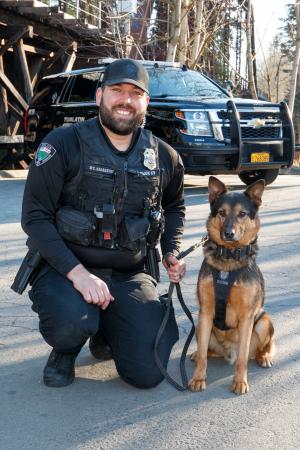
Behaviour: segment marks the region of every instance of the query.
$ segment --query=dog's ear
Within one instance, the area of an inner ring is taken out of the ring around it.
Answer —
[[[264,191],[265,185],[265,181],[262,179],[257,181],[252,184],[245,190],[244,194],[252,201],[256,208],[257,209],[259,208],[262,202],[261,198]]]
[[[222,182],[214,176],[210,176],[208,185],[209,199],[210,204],[213,204],[220,195],[227,192],[227,189],[223,182]]]

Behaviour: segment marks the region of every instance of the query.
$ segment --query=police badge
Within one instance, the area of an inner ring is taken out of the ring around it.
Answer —
[[[156,167],[156,157],[155,150],[152,148],[146,148],[144,152],[144,160],[143,162],[144,166],[150,170],[154,170]]]

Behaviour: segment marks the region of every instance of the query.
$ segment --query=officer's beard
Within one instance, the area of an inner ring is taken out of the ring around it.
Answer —
[[[111,131],[116,134],[121,135],[129,135],[134,132],[143,124],[145,113],[135,113],[131,119],[123,118],[125,119],[116,119],[113,115],[113,111],[121,107],[124,109],[127,109],[134,113],[133,109],[127,105],[120,105],[114,106],[111,110],[107,108],[104,104],[103,99],[101,99],[99,107],[99,118],[102,125],[106,127]]]

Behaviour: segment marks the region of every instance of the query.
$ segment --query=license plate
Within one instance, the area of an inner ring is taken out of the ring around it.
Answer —
[[[265,152],[266,153],[261,152],[263,153],[251,153],[251,162],[254,163],[260,163],[269,162],[270,158],[270,157],[269,153]]]

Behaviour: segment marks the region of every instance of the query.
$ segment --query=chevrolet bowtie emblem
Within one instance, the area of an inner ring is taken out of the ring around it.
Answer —
[[[255,129],[261,128],[261,127],[265,126],[266,122],[265,120],[257,118],[255,118],[248,121],[248,126],[253,127]]]

